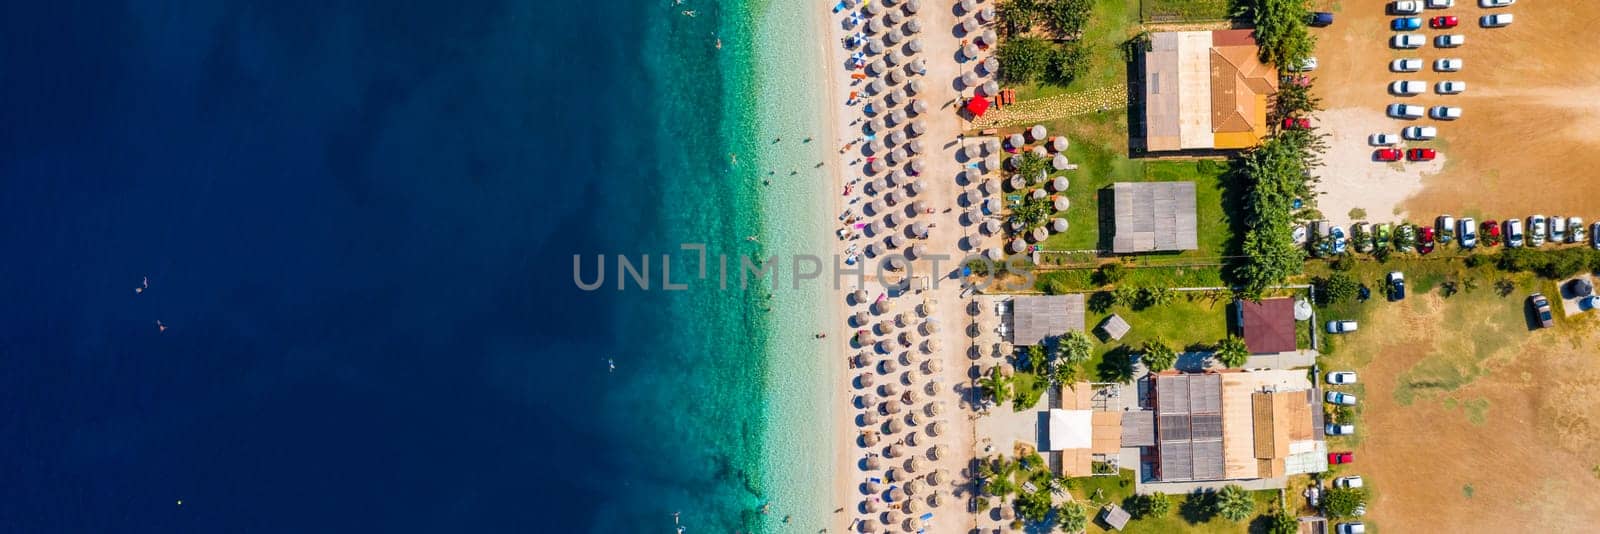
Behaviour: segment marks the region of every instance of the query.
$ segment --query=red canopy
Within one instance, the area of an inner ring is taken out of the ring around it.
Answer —
[[[976,117],[980,117],[986,112],[990,105],[990,101],[986,98],[982,96],[975,96],[968,101],[966,105],[967,110]]]

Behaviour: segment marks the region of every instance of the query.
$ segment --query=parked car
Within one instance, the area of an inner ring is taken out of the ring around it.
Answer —
[[[1426,38],[1419,34],[1408,33],[1394,35],[1391,39],[1391,46],[1395,48],[1404,49],[1414,49],[1422,47],[1426,42]]]
[[[1443,106],[1435,106],[1430,109],[1430,116],[1436,120],[1454,120],[1461,118],[1462,110],[1460,107]]]
[[[1401,252],[1411,252],[1415,243],[1416,235],[1415,227],[1411,224],[1403,223],[1396,228],[1395,246],[1397,250]]]
[[[1442,81],[1436,84],[1436,92],[1443,95],[1458,94],[1464,91],[1466,87],[1465,82],[1459,81]]]
[[[1352,424],[1340,424],[1328,423],[1325,427],[1325,434],[1332,436],[1344,436],[1353,435],[1355,432],[1355,426]]]
[[[1391,225],[1387,223],[1380,223],[1375,228],[1372,235],[1373,239],[1374,248],[1379,249],[1388,248],[1392,237],[1391,230]]]
[[[1541,293],[1535,293],[1529,296],[1530,301],[1540,322],[1541,327],[1546,328],[1554,327],[1553,316],[1550,301]]]
[[[1422,22],[1420,17],[1402,17],[1391,20],[1391,30],[1396,31],[1407,31],[1420,29]]]
[[[1569,217],[1567,222],[1568,232],[1568,243],[1585,243],[1587,236],[1583,219],[1579,217]]]
[[[1416,95],[1425,91],[1427,86],[1425,82],[1413,80],[1392,81],[1388,89],[1393,94],[1407,96]]]
[[[1310,18],[1309,24],[1314,27],[1325,27],[1331,25],[1334,20],[1334,14],[1330,12],[1313,12]]]
[[[1409,140],[1429,140],[1434,139],[1437,135],[1437,128],[1430,126],[1413,126],[1402,129],[1402,137]]]
[[[1356,372],[1350,371],[1333,371],[1326,374],[1326,383],[1333,385],[1347,385],[1357,383],[1358,376]]]
[[[1345,254],[1348,245],[1348,241],[1344,230],[1338,226],[1331,229],[1331,249],[1327,252],[1332,255]]]
[[[1354,247],[1357,253],[1367,253],[1373,248],[1373,232],[1370,223],[1364,222],[1358,222],[1352,226],[1351,236],[1354,241]]]
[[[1396,301],[1404,300],[1406,295],[1405,290],[1405,281],[1403,273],[1399,271],[1393,271],[1388,274],[1387,279],[1389,290],[1389,300]]]
[[[1328,457],[1329,463],[1335,465],[1339,465],[1353,463],[1353,452],[1329,452]]]
[[[1479,0],[1480,7],[1485,8],[1505,7],[1514,4],[1516,0]]]
[[[1483,239],[1487,246],[1494,246],[1499,244],[1503,241],[1502,236],[1501,227],[1499,222],[1491,219],[1483,222],[1478,228],[1484,237]]]
[[[1396,148],[1383,148],[1375,151],[1374,158],[1379,161],[1388,162],[1392,162],[1399,161],[1403,155],[1401,150]]]
[[[1369,135],[1369,143],[1373,146],[1391,146],[1396,144],[1399,140],[1398,135],[1387,133],[1378,133]]]
[[[1463,64],[1463,60],[1459,58],[1441,58],[1434,61],[1434,70],[1440,72],[1455,72],[1461,70]]]
[[[1488,28],[1503,27],[1511,24],[1514,20],[1513,15],[1508,13],[1501,13],[1499,14],[1485,15],[1480,18],[1480,23],[1482,27]]]
[[[1510,219],[1504,222],[1505,229],[1504,233],[1506,237],[1506,246],[1513,248],[1523,247],[1525,238],[1521,219]]]
[[[1459,22],[1458,17],[1454,16],[1436,16],[1429,19],[1429,27],[1435,29],[1447,29],[1456,27]]]
[[[1418,252],[1425,255],[1430,253],[1434,250],[1435,241],[1434,228],[1426,226],[1422,226],[1419,231],[1418,244]]]
[[[1291,236],[1294,243],[1298,245],[1304,245],[1308,239],[1308,229],[1304,224],[1294,226]]]
[[[1455,234],[1455,219],[1449,214],[1440,216],[1436,221],[1436,225],[1438,234],[1438,242],[1441,244],[1448,244],[1453,242]]]
[[[1469,217],[1461,219],[1459,225],[1459,238],[1461,247],[1469,249],[1475,247],[1477,243],[1477,230],[1475,220]]]
[[[1402,104],[1397,103],[1388,105],[1387,111],[1388,115],[1393,118],[1414,119],[1423,117],[1424,113],[1424,107],[1417,105]]]
[[[1414,162],[1429,161],[1435,159],[1437,154],[1435,150],[1430,148],[1414,148],[1407,151],[1407,159]]]
[[[1542,215],[1534,215],[1529,217],[1528,224],[1530,237],[1527,244],[1531,247],[1540,247],[1545,243],[1547,232],[1546,218]]]
[[[1560,244],[1566,242],[1566,220],[1563,216],[1557,215],[1553,215],[1548,219],[1549,229],[1549,241],[1553,244]]]
[[[1441,9],[1453,7],[1454,3],[1454,0],[1425,0],[1426,8],[1431,9]]]
[[[1389,6],[1390,13],[1400,15],[1412,15],[1419,14],[1423,11],[1419,1],[1411,0],[1398,0],[1391,3]]]
[[[1311,128],[1309,118],[1299,117],[1286,117],[1283,121],[1282,125],[1283,129],[1289,130],[1298,129],[1307,129]]]
[[[1358,330],[1358,325],[1356,320],[1331,320],[1326,325],[1327,332],[1331,334],[1350,333]]]
[[[1325,401],[1331,404],[1352,406],[1357,404],[1357,398],[1353,395],[1346,393],[1334,391],[1328,391],[1325,395]]]
[[[1590,243],[1592,248],[1600,249],[1600,221],[1591,224],[1589,233],[1590,235]]]
[[[1334,487],[1349,488],[1353,489],[1362,487],[1364,482],[1361,476],[1357,475],[1352,476],[1346,476],[1335,478],[1332,483]]]
[[[1452,48],[1462,46],[1464,43],[1464,36],[1460,34],[1451,34],[1449,35],[1442,35],[1435,37],[1434,42],[1435,46],[1439,48]]]
[[[1394,59],[1390,64],[1391,71],[1396,72],[1417,72],[1421,70],[1423,63],[1421,59],[1413,58]]]
[[[1335,534],[1365,534],[1364,524],[1361,522],[1348,522],[1339,524],[1335,528]]]

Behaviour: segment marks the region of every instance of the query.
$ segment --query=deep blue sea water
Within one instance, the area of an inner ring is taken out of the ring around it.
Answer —
[[[749,531],[765,491],[755,471],[760,433],[762,320],[744,293],[579,292],[570,280],[572,254],[672,252],[685,240],[737,252],[758,225],[755,192],[730,176],[725,155],[745,118],[738,115],[747,51],[711,49],[712,34],[733,42],[745,26],[731,5],[691,0],[699,16],[681,17],[667,0],[603,0],[575,3],[497,1],[55,1],[0,4],[0,422],[0,532],[670,532],[674,510],[699,532]]]

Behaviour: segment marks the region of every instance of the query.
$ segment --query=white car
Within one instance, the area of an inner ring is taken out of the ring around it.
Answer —
[[[1326,383],[1333,385],[1345,385],[1357,383],[1357,373],[1350,371],[1333,371],[1326,374]]]
[[[1385,133],[1377,133],[1369,135],[1369,143],[1373,146],[1391,146],[1397,144],[1399,139],[1395,134]]]
[[[1465,82],[1459,81],[1442,81],[1436,84],[1436,92],[1441,95],[1458,94],[1464,91],[1466,87]]]
[[[1326,325],[1327,332],[1331,334],[1348,333],[1358,331],[1358,326],[1357,321],[1353,320],[1331,320]]]
[[[1459,58],[1442,58],[1434,61],[1434,69],[1438,72],[1455,72],[1461,70],[1463,64],[1463,60]]]
[[[1442,245],[1452,244],[1455,234],[1455,219],[1451,216],[1447,214],[1439,216],[1436,221],[1437,242]]]
[[[1304,72],[1316,70],[1318,66],[1318,61],[1316,57],[1307,57],[1300,65],[1292,67],[1289,70],[1297,72]]]
[[[1547,220],[1545,216],[1537,214],[1529,217],[1528,224],[1530,237],[1528,243],[1529,247],[1538,247],[1543,245],[1546,240],[1547,225],[1546,224]]]
[[[1327,391],[1325,397],[1326,402],[1333,404],[1352,406],[1357,404],[1357,398],[1353,395],[1345,393],[1333,391]]]
[[[1350,488],[1359,488],[1363,486],[1363,480],[1361,476],[1357,475],[1353,476],[1345,476],[1334,479],[1333,484],[1335,487]]]
[[[1425,37],[1419,34],[1409,33],[1395,34],[1391,39],[1391,46],[1395,48],[1406,49],[1414,49],[1422,47],[1426,42]]]
[[[1392,81],[1389,87],[1391,93],[1404,96],[1416,95],[1421,93],[1426,90],[1426,83],[1421,81],[1411,80]]]
[[[1396,72],[1417,72],[1421,70],[1423,63],[1421,59],[1415,58],[1394,59],[1390,64],[1391,71]]]
[[[1517,0],[1479,0],[1480,7],[1485,8],[1503,7],[1512,5]]]
[[[1400,104],[1399,103],[1388,105],[1387,112],[1390,117],[1396,118],[1413,119],[1424,117],[1424,107],[1417,105]]]
[[[1600,249],[1600,221],[1591,224],[1590,229],[1590,243],[1592,248]]]
[[[1412,15],[1419,14],[1423,11],[1420,2],[1413,0],[1401,0],[1393,2],[1390,6],[1391,14],[1407,14]]]
[[[1511,24],[1514,19],[1513,15],[1508,13],[1486,15],[1480,18],[1480,22],[1481,26],[1486,28],[1503,27]]]
[[[1335,528],[1335,534],[1365,534],[1364,524],[1360,522],[1349,522],[1338,524]]]
[[[1458,233],[1460,246],[1468,249],[1476,247],[1476,224],[1475,219],[1468,217],[1464,217],[1459,222],[1459,228]]]
[[[1440,35],[1435,38],[1434,43],[1437,48],[1450,48],[1462,46],[1464,43],[1464,36],[1460,34],[1451,34],[1449,35]]]
[[[1332,436],[1345,436],[1355,434],[1355,426],[1352,424],[1340,424],[1328,423],[1325,427],[1325,434]]]
[[[1525,238],[1522,220],[1513,218],[1506,221],[1504,231],[1506,238],[1506,243],[1508,247],[1516,248],[1524,245]]]
[[[1437,131],[1435,127],[1429,126],[1411,126],[1402,130],[1402,135],[1405,139],[1412,140],[1430,140],[1436,137]]]
[[[1459,119],[1462,113],[1462,109],[1458,107],[1442,106],[1435,106],[1430,109],[1429,115],[1434,119],[1439,120],[1452,120]]]
[[[1426,0],[1426,7],[1429,9],[1441,9],[1453,7],[1454,3],[1454,0]]]
[[[1583,219],[1579,217],[1569,217],[1567,224],[1569,230],[1568,239],[1568,243],[1585,243],[1587,236]]]
[[[1558,244],[1566,242],[1566,218],[1559,215],[1554,215],[1549,218],[1549,241],[1553,244]]]

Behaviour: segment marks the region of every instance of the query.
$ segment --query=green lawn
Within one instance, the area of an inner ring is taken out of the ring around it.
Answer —
[[[1232,522],[1217,516],[1201,517],[1202,521],[1192,522],[1183,515],[1185,496],[1172,496],[1173,504],[1172,512],[1167,517],[1138,519],[1131,520],[1122,532],[1126,534],[1183,532],[1188,533],[1227,533],[1234,534],[1247,531],[1250,522]],[[1103,476],[1072,479],[1072,495],[1091,507],[1089,533],[1115,532],[1104,529],[1097,519],[1101,509],[1107,502],[1125,506],[1134,489],[1134,470],[1123,469],[1119,477]],[[1258,515],[1268,512],[1277,502],[1279,493],[1275,490],[1252,492],[1257,504],[1256,510]]]
[[[1184,22],[1217,21],[1228,19],[1230,0],[1141,0],[1141,17],[1144,22],[1161,23]]]
[[[1138,0],[1097,0],[1080,42],[1090,48],[1091,65],[1086,73],[1065,87],[1038,83],[1016,86],[1018,100],[1026,100],[1082,91],[1094,88],[1125,83],[1127,69],[1121,46],[1128,39],[1139,33]]]

